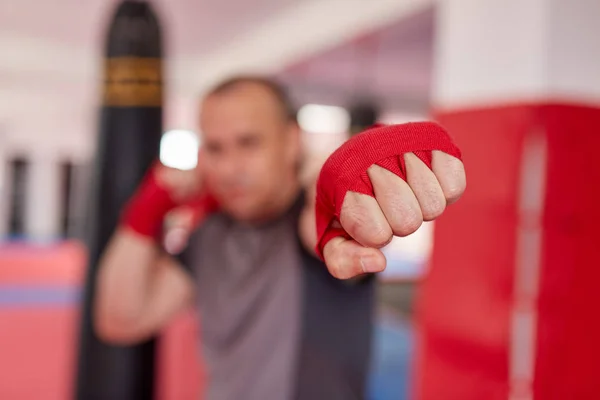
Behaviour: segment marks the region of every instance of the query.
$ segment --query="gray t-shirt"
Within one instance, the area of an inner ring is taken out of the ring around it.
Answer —
[[[179,259],[193,272],[197,285],[197,302],[200,313],[202,354],[208,371],[207,400],[350,400],[363,398],[369,357],[374,289],[373,279],[368,278],[357,284],[349,284],[331,277],[323,263],[303,250],[298,238],[298,215],[303,203],[300,198],[289,211],[276,220],[259,227],[245,226],[220,213],[210,216],[191,237],[189,248]]]

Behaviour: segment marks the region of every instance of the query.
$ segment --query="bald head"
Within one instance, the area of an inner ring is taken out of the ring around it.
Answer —
[[[267,96],[274,102],[273,105],[280,114],[281,118],[287,121],[296,121],[296,114],[295,109],[284,86],[271,79],[257,76],[235,76],[220,83],[216,86],[208,93],[207,98],[225,95],[240,91],[254,92],[255,96]]]

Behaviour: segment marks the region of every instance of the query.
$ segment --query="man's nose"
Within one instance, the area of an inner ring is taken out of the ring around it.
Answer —
[[[220,158],[217,166],[218,174],[221,179],[228,181],[238,178],[243,172],[243,163],[241,162],[241,158],[231,152]]]

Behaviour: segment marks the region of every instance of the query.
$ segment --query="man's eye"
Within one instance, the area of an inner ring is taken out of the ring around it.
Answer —
[[[245,136],[247,137],[242,137],[239,142],[241,147],[247,148],[251,148],[258,147],[260,144],[260,139],[256,136]]]
[[[204,146],[204,148],[206,152],[212,154],[216,154],[220,152],[221,150],[221,146],[211,143],[206,143]]]

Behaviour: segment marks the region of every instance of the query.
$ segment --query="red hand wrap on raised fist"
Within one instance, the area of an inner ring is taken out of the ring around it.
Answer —
[[[373,188],[367,173],[369,167],[375,164],[390,171],[406,181],[406,177],[403,153],[413,152],[431,169],[432,151],[437,150],[461,159],[461,152],[444,129],[437,124],[428,122],[386,126],[377,125],[353,137],[336,150],[326,161],[321,171],[317,184],[316,213],[317,236],[318,240],[316,250],[317,254],[323,259],[323,247],[333,238],[339,236],[350,237],[344,230],[330,227],[333,221],[340,218],[341,209],[346,193],[350,191],[374,196]]]
[[[158,183],[156,175],[157,167],[153,165],[150,169],[133,196],[128,203],[123,213],[122,221],[122,225],[127,227],[139,234],[156,240],[160,237],[164,217],[169,211],[178,205],[172,198],[167,189],[163,187]]]
[[[189,200],[182,204],[177,203],[172,197],[167,189],[161,186],[157,180],[156,175],[157,167],[152,167],[125,208],[122,219],[122,225],[144,236],[157,240],[161,237],[163,221],[167,213],[173,209],[181,205],[189,207],[193,209],[195,213],[194,217],[198,224],[208,213],[213,212],[217,209],[217,202],[205,192]]]

